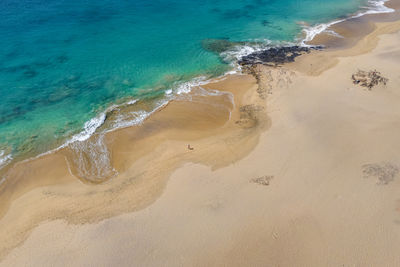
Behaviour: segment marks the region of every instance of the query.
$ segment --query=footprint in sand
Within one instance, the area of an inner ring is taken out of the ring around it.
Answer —
[[[362,166],[362,171],[364,175],[364,178],[375,177],[377,180],[377,184],[381,185],[385,185],[390,183],[391,182],[395,179],[399,172],[399,167],[391,163],[385,162],[383,163],[366,164]]]

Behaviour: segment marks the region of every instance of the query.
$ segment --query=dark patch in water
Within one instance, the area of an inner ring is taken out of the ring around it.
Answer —
[[[272,23],[270,21],[266,20],[262,20],[261,23],[264,27],[269,25]]]
[[[45,60],[30,62],[32,63],[26,63],[13,66],[5,67],[0,68],[0,72],[13,73],[17,73],[22,72],[22,75],[26,78],[30,78],[35,77],[38,73],[38,69],[42,69],[46,68],[55,67],[56,64],[62,64],[66,62],[69,58],[65,55],[61,55],[56,57]]]
[[[67,62],[69,58],[65,55],[61,55],[61,56],[56,57],[55,61],[58,63],[62,63],[61,64],[66,62],[66,60]]]
[[[95,91],[103,89],[105,85],[106,81],[105,79],[97,79],[99,80],[95,80],[87,82],[82,82],[76,85],[80,88],[80,90],[85,91]]]
[[[20,145],[16,149],[18,153],[29,154],[33,152],[35,147],[35,144],[39,136],[37,135],[33,135],[28,138]]]
[[[50,103],[54,103],[59,102],[75,94],[76,92],[77,91],[73,88],[65,86],[61,86],[63,87],[58,87],[54,92],[50,94],[46,102],[50,104]]]
[[[29,69],[23,72],[23,77],[26,78],[32,78],[38,75],[38,71],[37,73],[36,71],[32,69]]]
[[[81,97],[82,93],[86,93],[91,90],[96,96],[95,91],[103,89],[107,79],[100,79],[89,82],[80,82],[81,74],[75,74],[54,83],[50,83],[43,81],[30,87],[25,90],[27,92],[39,92],[39,94],[35,94],[35,98],[28,94],[24,96],[26,99],[12,109],[5,109],[0,111],[0,124],[4,123],[22,116],[38,108],[47,106],[64,101],[67,99]],[[17,104],[10,104],[13,106]]]
[[[250,4],[248,4],[244,6],[244,9],[249,10],[257,8],[255,7],[257,6]]]
[[[72,43],[78,38],[75,36],[70,36],[62,40],[63,43],[68,44]]]
[[[11,109],[2,111],[0,117],[0,124],[1,124],[16,118],[22,116],[33,109],[33,106],[29,105],[29,103],[26,104],[17,106]]]
[[[7,53],[6,53],[4,57],[5,61],[11,60],[17,57],[18,57],[19,53],[19,49],[14,48],[13,50]]]
[[[206,50],[211,52],[218,53],[218,54],[229,50],[238,45],[243,45],[246,43],[244,42],[234,42],[230,41],[227,39],[204,39],[202,42],[202,47]]]
[[[29,68],[30,70],[30,66],[26,64],[22,64],[20,65],[8,67],[4,67],[0,69],[1,72],[12,73],[14,73],[28,70]]]
[[[12,109],[13,113],[17,114],[21,114],[22,108],[21,106],[16,106],[18,107],[15,107]]]

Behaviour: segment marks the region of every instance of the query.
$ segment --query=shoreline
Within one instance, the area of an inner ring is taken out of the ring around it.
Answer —
[[[11,153],[5,155],[1,154],[7,152],[0,150],[1,161],[0,162],[0,185],[5,181],[4,177],[10,168],[17,164],[36,159],[46,155],[54,153],[67,147],[76,142],[84,141],[97,134],[102,135],[128,127],[134,127],[139,126],[150,116],[155,112],[157,112],[170,102],[183,93],[188,93],[191,89],[203,84],[212,83],[233,74],[240,74],[242,68],[235,62],[231,62],[235,65],[233,69],[217,77],[206,78],[205,76],[196,77],[189,81],[181,83],[175,89],[175,93],[172,89],[165,93],[160,104],[144,114],[139,114],[137,118],[125,125],[118,126],[103,130],[98,132],[104,125],[107,119],[107,114],[127,106],[133,105],[137,102],[143,100],[137,99],[132,100],[116,105],[112,105],[95,117],[85,123],[83,130],[67,139],[60,145],[55,148],[32,157],[27,158],[20,154],[16,160]],[[354,45],[355,41],[352,44],[340,45],[340,32],[338,36],[332,35],[328,29],[332,29],[333,33],[337,33],[336,25],[340,25],[368,15],[385,15],[393,13],[396,8],[396,0],[370,0],[368,6],[363,7],[354,14],[349,14],[347,18],[332,21],[311,26],[305,26],[302,31],[303,36],[298,42],[291,44],[294,46],[298,45],[308,47],[317,46],[322,45],[329,49],[342,49]],[[246,46],[238,50],[226,52],[239,54],[232,57],[238,59],[244,56],[258,51],[262,51],[266,49],[264,46],[256,48]],[[334,44],[334,46],[330,48],[329,43]],[[350,36],[346,36],[345,39],[350,39]],[[360,36],[368,34],[364,32]],[[243,48],[247,52],[242,52]],[[334,38],[333,42],[330,38]],[[140,107],[136,110],[140,111]]]
[[[104,219],[143,209],[156,201],[163,193],[167,185],[168,177],[189,162],[210,167],[214,172],[245,158],[254,150],[263,134],[271,125],[269,116],[272,111],[270,106],[268,80],[258,81],[249,75],[233,75],[221,81],[203,85],[205,89],[228,91],[235,99],[233,106],[227,94],[205,97],[196,94],[196,89],[191,92],[192,102],[174,100],[165,107],[148,118],[141,126],[119,129],[106,135],[105,144],[109,149],[113,166],[118,170],[120,176],[99,184],[94,188],[89,184],[83,183],[71,174],[65,158],[72,157],[71,151],[59,151],[28,162],[24,162],[16,166],[11,173],[16,179],[6,181],[5,186],[1,189],[2,205],[0,209],[2,230],[1,234],[6,240],[0,253],[1,260],[9,251],[23,242],[37,225],[44,220],[50,221],[60,219],[65,220],[72,224],[96,223]],[[312,76],[317,76],[339,64],[337,57],[349,57],[368,53],[376,47],[380,35],[400,30],[399,22],[373,29],[375,34],[369,34],[356,43],[363,45],[364,51],[354,47],[343,49],[317,52],[299,57],[296,62],[287,64],[284,68],[272,70],[272,74],[278,82],[280,77],[287,82],[292,72],[305,73]],[[39,209],[27,210],[23,203],[29,203]],[[19,218],[17,210],[25,210],[24,219]],[[194,147],[194,151],[187,151],[187,142]],[[15,227],[19,232],[16,237],[10,229]],[[7,221],[22,224],[10,226]],[[281,69],[287,70],[286,74],[278,73]],[[54,201],[45,206],[43,201]],[[309,67],[313,61],[316,69]],[[140,151],[133,154],[133,150]]]

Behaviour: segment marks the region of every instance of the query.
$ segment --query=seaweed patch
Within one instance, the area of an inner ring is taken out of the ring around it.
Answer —
[[[386,163],[376,164],[378,163],[372,164],[366,164],[362,166],[362,171],[364,175],[364,178],[374,177],[378,179],[377,184],[382,185],[386,185],[393,181],[398,174],[399,170],[398,166],[394,165],[395,164],[384,162]]]
[[[365,87],[369,90],[372,90],[372,88],[380,84],[386,85],[388,83],[389,79],[382,76],[380,72],[376,70],[368,71],[358,70],[356,73],[351,76],[351,78],[353,82],[353,84],[363,86],[361,87]]]

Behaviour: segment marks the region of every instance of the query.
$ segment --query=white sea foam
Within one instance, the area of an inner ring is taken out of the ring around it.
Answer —
[[[91,119],[85,123],[82,131],[77,134],[74,135],[61,146],[56,150],[63,148],[74,142],[81,142],[86,140],[90,138],[97,130],[97,129],[103,125],[106,119],[107,113],[112,111],[113,110],[121,107],[135,104],[138,100],[137,99],[133,99],[126,102],[120,105],[113,105],[107,108],[106,110],[95,117]]]
[[[301,41],[301,45],[308,46],[306,43],[311,41],[318,35],[329,30],[327,29],[334,25],[345,21],[349,19],[356,18],[366,15],[370,14],[389,13],[396,11],[384,5],[389,0],[369,0],[368,5],[364,7],[357,13],[349,17],[350,18],[336,20],[328,23],[324,23],[315,25],[314,26],[306,27],[303,30],[305,37]],[[330,30],[328,31],[332,34],[338,34],[331,30]]]
[[[386,6],[385,7],[385,2],[387,2],[390,0],[369,0],[368,5],[366,8],[367,10],[364,12],[359,13],[358,16],[360,16],[368,14],[386,13],[390,13],[395,11],[395,10]]]
[[[221,56],[225,61],[230,62],[235,62],[239,60],[243,57],[253,53],[259,51],[266,49],[270,44],[271,43],[269,40],[265,40],[265,43],[261,44],[245,45],[239,45],[234,48],[234,49],[221,53]]]
[[[41,153],[34,157],[26,159],[21,161],[21,163],[29,161],[33,159],[36,159],[46,155],[51,154],[72,144],[76,143],[83,142],[89,139],[96,131],[105,121],[106,117],[106,113],[104,112],[86,122],[84,125],[84,129],[79,133],[74,135],[63,143],[63,144],[55,148],[50,150],[43,153]],[[0,167],[1,169],[1,164]]]
[[[330,27],[335,24],[345,21],[345,19],[340,19],[342,20],[337,20],[329,23],[321,24],[304,28],[303,31],[305,35],[304,39],[301,40],[301,45],[305,46],[309,46],[305,43],[312,41],[315,37],[316,36],[324,32]]]
[[[113,124],[113,126],[111,130],[115,129],[124,128],[132,126],[141,124],[149,115],[149,113],[145,111],[141,110],[140,111],[132,112],[131,113],[118,116],[116,120]]]
[[[11,154],[7,154],[4,150],[0,150],[0,168],[1,168],[8,164],[12,159],[12,158]]]
[[[157,102],[154,109],[150,111],[146,111],[142,110],[130,112],[125,112],[116,117],[116,119],[110,123],[111,127],[105,131],[108,132],[112,131],[116,129],[120,129],[129,127],[142,124],[148,117],[158,110],[166,105],[170,101],[166,100],[162,100],[162,101]]]
[[[11,162],[13,158],[12,159],[12,155],[3,150],[0,150],[0,169],[1,169]],[[0,185],[6,181],[6,177],[4,176],[5,177],[0,177]]]
[[[70,139],[70,143],[72,143],[76,141],[84,141],[90,138],[96,131],[105,121],[106,117],[106,115],[105,113],[101,113],[101,114],[94,118],[93,118],[85,123],[83,131],[75,135]]]
[[[108,108],[103,112],[91,119],[85,123],[82,131],[74,135],[68,139],[61,145],[55,148],[40,154],[32,158],[27,159],[22,161],[23,162],[30,161],[28,160],[39,158],[46,155],[51,154],[72,144],[76,142],[82,142],[88,140],[95,132],[96,134],[97,129],[103,125],[106,119],[106,114],[111,111],[121,106],[132,105],[134,104],[139,100],[135,99],[124,103],[120,105],[113,105]]]
[[[131,100],[126,103],[126,105],[133,105],[134,104],[139,100],[135,99],[133,100]]]
[[[202,85],[206,84],[208,81],[207,77],[203,76],[201,76],[195,78],[190,81],[181,83],[177,83],[173,86],[176,88],[171,90],[177,94],[177,95],[186,94],[190,93],[193,87],[201,86]]]
[[[100,135],[92,140],[88,140],[76,142],[70,144],[71,151],[73,152],[72,160],[75,165],[74,171],[70,169],[71,172],[76,174],[78,177],[90,180],[91,181],[100,181],[111,177],[117,174],[116,170],[112,167],[110,153],[104,141],[104,135]]]
[[[238,63],[243,57],[249,55],[253,53],[258,52],[274,47],[290,46],[299,45],[298,43],[283,41],[274,41],[263,39],[262,41],[258,40],[254,40],[254,42],[242,45],[236,45],[232,50],[225,51],[220,54],[221,58],[226,62],[230,63],[233,68],[232,70],[226,73],[226,75],[235,74],[242,74],[242,67]]]

